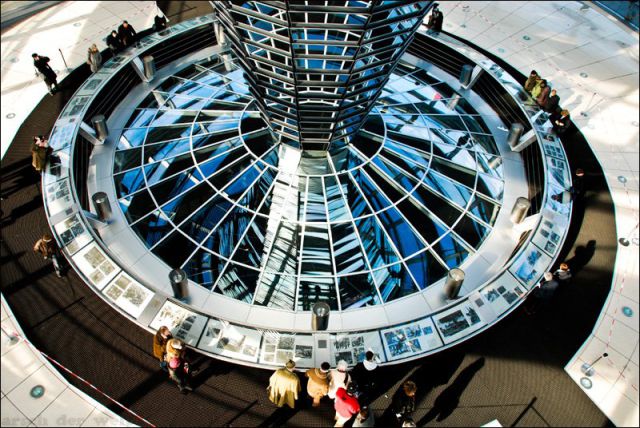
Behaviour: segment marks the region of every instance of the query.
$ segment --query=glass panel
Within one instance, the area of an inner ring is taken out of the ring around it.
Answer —
[[[493,203],[476,195],[473,200],[468,209],[471,213],[477,217],[492,226],[497,217],[498,213],[500,209],[500,206]]]
[[[214,290],[215,292],[247,303],[251,303],[256,284],[260,273],[256,270],[230,263],[226,268],[224,272],[221,276]]]
[[[454,228],[457,234],[473,247],[478,248],[481,243],[487,235],[489,231],[489,229],[467,216],[465,215],[460,221]]]
[[[448,233],[439,241],[433,245],[432,249],[446,264],[450,269],[459,267],[469,254],[465,246],[461,243],[456,235],[452,233]]]
[[[396,264],[386,268],[372,272],[378,284],[383,301],[388,302],[414,293],[418,291],[413,281],[407,271],[402,264]]]
[[[143,190],[139,192],[119,200],[119,204],[129,223],[132,223],[145,216],[157,207],[147,190]]]
[[[406,220],[402,218],[400,214],[395,207],[377,214],[381,221],[402,257],[407,257],[425,247],[423,244],[413,230],[409,226]]]
[[[114,181],[118,197],[122,197],[135,192],[141,189],[144,185],[144,176],[142,168],[137,168],[127,172],[115,175],[114,177]]]
[[[173,231],[168,237],[155,247],[152,251],[168,265],[172,268],[177,268],[183,265],[186,259],[195,249],[195,244],[181,233],[177,231]]]
[[[422,289],[446,276],[447,271],[428,250],[413,257],[406,262],[407,266],[411,272],[417,283],[420,288]]]
[[[338,305],[334,278],[330,277],[315,277],[311,278],[301,277],[298,295],[297,310],[310,311],[316,302],[324,302],[328,304],[332,310],[338,310]]]
[[[205,250],[199,249],[185,264],[182,268],[186,273],[188,278],[193,281],[210,290],[218,277],[219,274],[224,265],[224,261]]]
[[[265,272],[260,280],[260,284],[256,292],[255,304],[283,309],[293,310],[296,287],[296,276],[281,275]]]
[[[344,274],[363,270],[367,269],[358,239],[351,223],[331,224],[331,228],[333,243],[333,252],[335,260],[337,272],[339,274]]]
[[[310,276],[315,275],[333,275],[333,268],[331,258],[331,252],[328,232],[326,224],[312,226],[307,224],[304,232],[303,249],[301,256],[301,274]]]
[[[362,274],[360,275],[353,275],[338,277],[337,280],[340,293],[341,309],[345,310],[380,304],[380,299],[376,291],[371,274]]]
[[[132,229],[139,235],[142,240],[146,243],[147,247],[151,247],[173,230],[173,225],[168,220],[166,216],[160,210],[156,210],[145,218],[132,225]]]

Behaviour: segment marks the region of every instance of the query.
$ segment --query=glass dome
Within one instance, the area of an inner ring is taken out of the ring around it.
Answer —
[[[294,311],[310,311],[316,301],[326,302],[333,311],[382,304],[417,292],[443,278],[449,269],[460,266],[468,256],[476,252],[492,229],[501,206],[504,185],[502,159],[491,134],[482,118],[456,90],[422,69],[403,62],[396,68],[367,120],[349,145],[325,152],[301,151],[279,142],[259,114],[241,71],[233,61],[216,57],[190,66],[165,80],[135,110],[120,138],[114,160],[114,183],[119,204],[130,225],[147,247],[171,268],[183,268],[191,281],[216,293],[251,304]]]

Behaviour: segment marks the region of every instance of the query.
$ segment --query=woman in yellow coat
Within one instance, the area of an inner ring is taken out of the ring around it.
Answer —
[[[268,389],[269,395],[269,400],[279,407],[281,407],[286,404],[293,409],[295,406],[295,402],[301,389],[300,381],[296,373],[292,372],[295,366],[295,362],[289,359],[284,368],[276,370],[271,377]]]

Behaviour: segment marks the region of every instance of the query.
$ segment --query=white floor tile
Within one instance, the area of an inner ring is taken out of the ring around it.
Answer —
[[[41,427],[46,426],[77,427],[82,425],[87,418],[93,411],[96,408],[90,404],[70,389],[70,388],[66,388],[40,415],[38,415],[34,421],[36,425]]]
[[[32,422],[22,414],[17,408],[8,398],[5,397],[1,399],[0,416],[0,425],[3,427],[22,427],[26,426]]]
[[[637,402],[632,401],[626,396],[615,389],[612,389],[600,403],[600,407],[609,417],[616,426],[638,426],[639,422],[639,408]]]
[[[2,369],[2,375],[0,381],[2,391],[7,395],[22,382],[25,378],[33,373],[42,366],[42,362],[24,341],[12,346],[8,346],[7,352],[2,355],[1,363]],[[6,342],[6,336],[2,332],[2,341]]]
[[[28,377],[19,385],[6,395],[13,403],[18,404],[21,412],[28,418],[33,420],[61,394],[67,386],[51,373],[47,367],[43,366]],[[31,389],[38,385],[44,386],[45,390],[44,395],[37,399],[30,396]]]

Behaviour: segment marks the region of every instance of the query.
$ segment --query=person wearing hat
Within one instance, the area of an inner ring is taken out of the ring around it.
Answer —
[[[294,370],[295,366],[295,362],[290,360],[284,365],[286,366],[275,371],[270,378],[269,385],[267,389],[269,394],[269,400],[274,403],[278,407],[283,407],[285,404],[294,410],[295,406],[295,402],[298,398],[298,394],[301,390],[300,380]]]
[[[355,384],[352,381],[347,388],[340,387],[336,392],[336,396],[334,406],[336,413],[335,419],[336,419],[335,427],[341,427],[355,415],[360,412],[360,406],[356,397],[355,398],[356,390]]]
[[[327,395],[329,388],[329,376],[330,364],[327,362],[323,362],[320,368],[313,368],[308,370],[305,374],[308,379],[307,388],[308,395],[313,399],[312,407],[318,407],[322,398]]]
[[[348,364],[345,360],[341,360],[337,362],[337,368],[330,370],[329,375],[329,379],[330,379],[328,395],[331,399],[335,399],[337,390],[341,387],[346,390],[349,384],[350,380],[350,376],[348,372]]]
[[[50,234],[46,233],[34,244],[33,251],[41,254],[45,260],[50,259],[52,260],[55,272],[58,277],[63,277],[63,270],[60,261],[59,256],[60,258],[59,250],[53,238]]]

